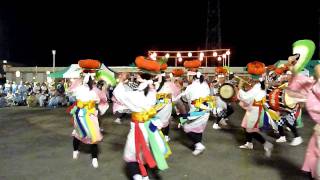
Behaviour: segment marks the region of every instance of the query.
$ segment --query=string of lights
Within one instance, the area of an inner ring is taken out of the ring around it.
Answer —
[[[175,64],[177,67],[177,61],[181,62],[185,59],[192,59],[190,58],[198,59],[201,61],[206,60],[206,67],[208,58],[215,58],[219,61],[223,60],[223,66],[230,66],[230,56],[231,52],[230,49],[215,49],[213,50],[207,50],[187,51],[160,51],[152,50],[148,51],[148,55],[151,59],[155,60],[158,58],[173,59],[175,60]]]

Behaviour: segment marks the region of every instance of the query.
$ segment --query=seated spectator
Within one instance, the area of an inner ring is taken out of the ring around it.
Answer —
[[[11,92],[11,82],[7,80],[7,81],[4,86],[4,93],[7,94],[10,90]]]
[[[64,106],[62,107],[67,106],[68,101],[67,100],[67,99],[65,95],[59,95],[58,98],[58,105],[60,106]]]
[[[48,94],[41,94],[39,98],[39,103],[40,107],[45,107],[45,106],[47,103],[48,98]]]
[[[23,104],[21,105],[26,105],[26,101],[28,93],[28,90],[26,84],[25,86],[23,82],[22,81],[18,87],[18,92],[23,101]]]
[[[17,106],[25,105],[24,100],[22,95],[21,97],[21,93],[20,95],[17,91],[14,95],[13,100],[14,105]]]
[[[5,94],[1,93],[0,96],[0,108],[5,107],[7,106],[7,102],[5,96]]]
[[[40,94],[41,89],[40,84],[41,83],[34,83],[34,86],[32,91],[36,94]]]
[[[17,90],[17,86],[18,87],[15,81],[14,83],[13,81],[12,86],[12,93],[15,94]]]
[[[40,89],[41,93],[39,97],[39,103],[40,107],[42,107],[46,106],[48,100],[49,94],[49,92],[46,84],[44,83],[43,82]]]
[[[13,106],[14,104],[14,96],[12,92],[11,91],[7,91],[6,97],[6,101],[8,106]]]
[[[37,105],[37,101],[36,97],[34,93],[31,93],[31,95],[27,97],[27,103],[28,107],[36,107]]]
[[[48,107],[53,108],[55,108],[59,106],[65,106],[67,105],[67,101],[64,95],[60,95],[60,93],[56,91],[51,97],[48,104]]]
[[[58,107],[59,101],[58,96],[55,95],[53,96],[49,99],[48,107],[50,108],[54,108]]]
[[[71,95],[72,94],[67,94],[67,98],[66,96],[67,100],[67,106],[69,106],[75,103],[76,101],[76,97]]]
[[[58,93],[63,94],[65,93],[65,90],[63,81],[62,81],[58,83],[56,89],[58,92]]]
[[[3,94],[4,93],[4,89],[3,85],[0,85],[0,94]]]

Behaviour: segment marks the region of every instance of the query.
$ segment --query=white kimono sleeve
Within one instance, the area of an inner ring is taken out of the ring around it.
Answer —
[[[114,95],[118,101],[126,106],[133,112],[141,112],[146,110],[152,107],[156,102],[156,93],[154,90],[150,90],[147,96],[144,96],[143,92],[139,91],[129,91],[125,90],[123,83],[119,83],[116,89],[116,91],[114,91]]]
[[[254,84],[254,87],[248,91],[247,92],[241,89],[239,91],[239,100],[243,101],[244,102],[247,104],[251,104],[259,91],[261,89],[260,86],[261,88],[260,84],[256,84],[255,86]]]

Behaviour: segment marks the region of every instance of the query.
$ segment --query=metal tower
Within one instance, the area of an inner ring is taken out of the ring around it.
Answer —
[[[210,49],[221,48],[221,29],[220,4],[220,0],[208,0],[207,13],[207,23],[206,38],[206,42],[205,47],[206,45],[206,49]]]

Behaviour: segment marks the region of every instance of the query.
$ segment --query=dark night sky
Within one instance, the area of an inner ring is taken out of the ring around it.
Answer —
[[[79,59],[90,58],[99,59],[107,65],[129,65],[137,55],[145,55],[148,49],[167,50],[188,50],[203,49],[205,45],[207,0],[195,1],[165,1],[139,2],[113,2],[105,1],[100,3],[92,2],[82,3],[78,2],[68,3],[47,2],[43,3],[32,3],[28,2],[20,3],[0,4],[0,58],[35,66],[52,66],[52,49],[57,49],[56,62],[57,66],[66,66],[72,63],[76,63]],[[260,60],[268,63],[273,63],[279,59],[286,59],[291,52],[291,44],[296,40],[306,38],[313,39],[319,49],[318,37],[319,33],[318,24],[317,7],[315,1],[302,1],[310,3],[301,3],[280,4],[276,1],[261,1],[249,2],[226,0],[221,0],[222,40],[222,48],[232,48],[231,65],[237,66],[243,65],[252,60]],[[320,59],[317,55],[313,59]]]

